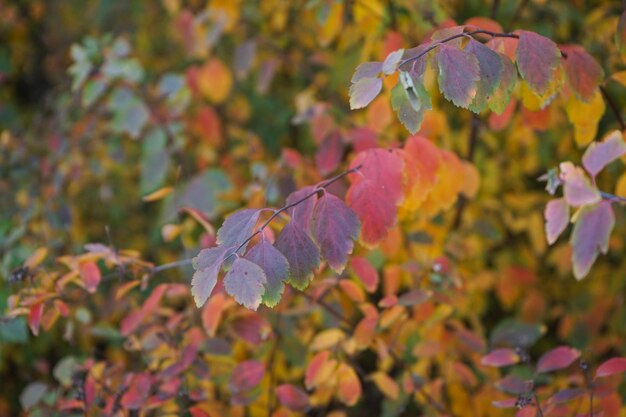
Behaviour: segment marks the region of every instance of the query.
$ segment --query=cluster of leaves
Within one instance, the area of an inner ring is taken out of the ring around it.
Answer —
[[[520,414],[571,415],[590,402],[589,415],[619,416],[623,364],[624,348],[624,283],[622,199],[626,197],[625,174],[609,194],[621,165],[611,162],[623,154],[623,134],[616,132],[589,146],[580,168],[566,162],[546,176],[552,192],[561,184],[565,196],[542,213],[547,197],[535,178],[559,161],[578,161],[580,148],[621,122],[625,20],[614,2],[581,5],[567,1],[515,2],[474,2],[450,12],[445,2],[404,0],[332,1],[168,1],[110,5],[97,1],[7,6],[10,54],[0,45],[0,72],[12,79],[30,58],[19,54],[26,15],[46,22],[47,70],[68,85],[48,93],[49,106],[33,117],[10,96],[0,114],[11,128],[0,135],[0,191],[9,190],[0,224],[1,273],[8,279],[0,285],[0,381],[0,415],[16,415],[18,402],[26,415],[215,415],[292,417],[296,415],[363,416],[446,415],[506,416],[514,413],[498,406],[518,406]],[[551,373],[573,364],[584,351],[583,373]],[[571,220],[575,224],[570,246],[555,240]],[[558,45],[549,39],[582,42],[586,47]],[[409,137],[393,116],[394,109],[401,123],[418,134]],[[60,32],[73,44],[57,47]],[[24,120],[10,117],[9,108],[18,109]],[[350,113],[347,103],[367,109]],[[84,21],[95,27],[76,29]]]

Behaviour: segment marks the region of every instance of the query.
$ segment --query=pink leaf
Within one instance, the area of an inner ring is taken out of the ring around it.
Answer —
[[[308,395],[301,389],[293,385],[289,384],[282,384],[276,388],[277,397],[281,404],[290,410],[297,412],[306,410],[309,404]]]
[[[253,262],[261,267],[265,274],[267,281],[265,285],[265,291],[262,298],[263,303],[271,307],[275,306],[280,300],[284,287],[283,281],[287,279],[289,272],[289,265],[287,260],[283,254],[265,239],[250,249],[245,258]]]
[[[229,383],[229,388],[235,393],[239,393],[251,390],[252,389],[259,385],[264,375],[265,371],[263,363],[255,360],[247,360],[238,364],[233,371]]]
[[[99,269],[95,262],[91,261],[80,264],[80,272],[81,278],[85,286],[86,290],[90,293],[95,293],[98,285],[101,279],[101,274]]]
[[[301,200],[315,190],[315,186],[307,186],[292,193],[286,198],[286,204],[289,205],[294,204],[300,201],[300,203],[288,209],[288,212],[292,219],[291,221],[298,224],[302,230],[310,230],[310,223],[314,207],[317,200],[317,194],[310,197],[305,200]]]
[[[275,243],[276,248],[284,255],[289,264],[289,278],[288,282],[296,288],[301,290],[307,287],[313,274],[314,270],[318,268],[320,261],[320,252],[318,247],[311,239],[308,234],[292,221],[283,228]]]
[[[451,101],[457,106],[467,108],[476,96],[477,90],[477,83],[480,78],[478,59],[472,54],[467,52],[445,44],[441,44],[438,48],[437,59],[438,76],[439,88],[447,99]]]
[[[336,272],[341,273],[347,262],[348,255],[353,252],[354,240],[358,238],[360,228],[360,224],[355,212],[351,209],[340,199],[329,192],[325,192],[323,196],[319,199],[315,207],[313,214],[311,227],[313,236],[321,250],[321,255]]]
[[[561,178],[564,184],[564,191],[565,199],[569,205],[576,207],[583,205],[587,205],[596,203],[600,201],[601,197],[597,188],[593,186],[581,168],[573,165],[571,162],[563,162],[560,164]]]
[[[542,96],[547,90],[557,68],[559,64],[561,55],[557,45],[551,40],[534,32],[520,31],[518,45],[516,53],[517,66],[522,77],[528,84],[532,91]]]
[[[603,363],[597,368],[595,376],[596,378],[609,376],[614,374],[626,372],[626,358],[622,357],[616,357],[608,360]]]
[[[377,271],[366,258],[354,256],[350,261],[350,265],[355,274],[359,277],[365,288],[369,293],[375,292],[378,286],[379,278]]]
[[[545,220],[545,228],[548,244],[552,245],[567,226],[569,222],[569,218],[570,210],[564,198],[560,198],[554,199],[547,203],[544,214]]]
[[[264,285],[267,280],[263,269],[258,265],[244,258],[239,257],[234,262],[231,268],[224,278],[224,287],[227,293],[234,297],[237,302],[250,309],[256,310],[260,304],[265,290]]]
[[[383,84],[381,78],[372,78],[367,77],[361,78],[353,84],[352,84],[349,91],[350,97],[350,108],[353,110],[363,108],[372,102],[380,92]]]
[[[139,373],[134,375],[128,389],[121,398],[120,404],[127,409],[134,410],[140,409],[148,397],[152,384],[152,379],[149,373]]]
[[[217,233],[217,243],[226,247],[233,247],[241,245],[252,233],[259,217],[260,211],[255,209],[242,209],[233,213],[227,217]]]
[[[341,162],[344,150],[344,146],[339,131],[335,130],[326,136],[317,152],[316,152],[315,157],[316,165],[321,175],[326,175],[336,170]]]
[[[505,348],[500,348],[492,351],[488,354],[482,357],[481,364],[488,366],[499,367],[509,366],[518,363],[520,359],[519,355],[515,351],[511,349]]]
[[[39,327],[42,315],[44,310],[44,305],[42,301],[31,306],[29,312],[28,319],[28,323],[31,330],[34,335],[37,336],[39,331]]]
[[[610,234],[615,224],[615,217],[610,203],[603,202],[594,206],[588,206],[583,208],[578,214],[570,240],[573,250],[572,255],[573,269],[574,275],[577,279],[581,279],[586,276],[599,253],[607,254]]]
[[[574,348],[566,346],[561,346],[547,352],[541,356],[537,364],[536,370],[540,373],[549,372],[565,368],[569,366],[580,357],[580,351]]]
[[[587,149],[582,157],[583,165],[589,174],[594,177],[610,163],[626,154],[626,143],[624,140],[621,132],[616,130],[610,134],[601,142],[593,142]]]
[[[565,71],[569,82],[575,94],[582,100],[587,101],[592,99],[596,90],[603,79],[603,72],[602,68],[597,62],[583,47],[576,45],[565,45],[560,48],[567,54],[567,58],[563,60]]]
[[[389,199],[389,195],[385,193],[384,189],[376,185],[373,181],[365,180],[352,185],[349,190],[347,197],[349,204],[356,213],[362,225],[361,239],[364,245],[371,247],[380,242],[386,235],[389,229],[395,224],[396,218],[396,209],[393,200]]]

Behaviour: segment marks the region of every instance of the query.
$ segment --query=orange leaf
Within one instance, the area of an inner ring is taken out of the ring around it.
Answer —
[[[345,363],[341,363],[337,369],[338,388],[337,397],[340,401],[349,406],[355,405],[361,396],[362,392],[362,389],[360,381],[354,369]]]

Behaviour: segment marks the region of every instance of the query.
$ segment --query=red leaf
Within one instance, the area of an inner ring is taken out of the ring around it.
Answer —
[[[31,330],[34,335],[37,336],[39,331],[39,327],[42,315],[44,310],[44,305],[42,301],[31,306],[29,312],[28,319],[28,323]]]
[[[359,278],[363,284],[366,290],[371,293],[375,292],[378,286],[379,278],[377,271],[366,258],[355,256],[353,256],[350,261],[350,265],[352,269]]]
[[[565,368],[569,366],[580,357],[580,351],[574,348],[566,346],[561,346],[547,352],[543,355],[542,355],[537,364],[536,370],[540,373],[549,372]]]
[[[609,245],[609,237],[615,223],[615,217],[610,203],[603,202],[594,206],[589,206],[583,207],[579,213],[571,236],[573,270],[575,278],[580,279],[586,276],[599,253],[607,253]]]
[[[603,71],[601,67],[597,62],[583,47],[576,45],[566,45],[561,47],[568,57],[563,60],[565,71],[570,84],[575,94],[584,101],[588,101],[592,99],[595,92],[599,85],[603,80]]]
[[[252,389],[259,385],[264,375],[265,371],[263,363],[255,360],[247,360],[238,364],[233,371],[229,383],[229,388],[235,393],[239,393],[251,390]]]
[[[360,224],[355,212],[351,209],[340,199],[329,192],[325,192],[323,196],[318,200],[315,206],[311,224],[312,234],[320,249],[322,255],[332,269],[339,273],[343,271],[349,254],[352,253],[354,242],[358,237],[360,228]]]
[[[138,373],[140,374],[135,374],[130,384],[128,389],[121,398],[121,405],[128,409],[133,410],[140,409],[148,397],[152,384],[152,379],[149,373]]]
[[[545,220],[545,228],[548,244],[552,245],[567,226],[569,222],[569,216],[570,210],[564,198],[560,198],[554,199],[547,203],[544,214]]]
[[[372,181],[376,186],[382,188],[387,200],[391,200],[393,204],[398,204],[403,198],[404,171],[405,165],[402,156],[402,151],[397,149],[383,149],[378,148],[367,150],[356,155],[351,164],[351,168],[361,165],[358,172],[350,175],[349,177],[353,185],[366,180]]]
[[[595,376],[596,378],[609,376],[614,374],[626,372],[626,358],[622,357],[616,357],[608,360],[603,363],[597,368]]]
[[[305,232],[297,225],[292,221],[283,228],[275,243],[276,248],[285,256],[289,263],[289,278],[288,282],[296,288],[302,290],[307,287],[314,271],[319,266],[320,260],[320,252],[317,246]]]
[[[376,185],[373,181],[365,180],[352,185],[349,190],[347,196],[348,203],[356,213],[361,223],[362,227],[361,240],[363,244],[369,247],[373,246],[380,242],[386,235],[389,229],[395,224],[396,218],[396,210],[395,205],[383,188]]]
[[[509,366],[518,363],[520,359],[519,355],[515,351],[511,349],[505,348],[497,349],[492,351],[488,354],[482,357],[481,364],[488,366],[499,367]]]
[[[293,385],[289,384],[282,384],[276,388],[277,397],[281,404],[290,410],[298,412],[306,410],[309,404],[308,395],[301,389]]]
[[[80,274],[86,290],[90,293],[95,293],[98,285],[101,279],[101,273],[98,267],[94,261],[84,262],[85,263],[80,264]]]
[[[437,56],[438,76],[439,88],[447,99],[451,101],[457,106],[466,108],[471,104],[477,93],[477,83],[480,78],[479,73],[479,66],[477,58],[472,54],[463,50],[443,44],[440,44]]]
[[[326,136],[316,153],[315,156],[316,165],[321,175],[326,175],[336,170],[340,163],[343,155],[344,147],[340,133],[338,130],[334,130]]]
[[[517,66],[523,79],[527,82],[532,91],[539,95],[543,95],[547,90],[557,68],[559,64],[561,55],[557,45],[551,40],[534,32],[520,31],[518,45],[516,53]]]
[[[237,302],[252,310],[256,310],[261,302],[262,296],[265,290],[264,285],[267,279],[263,270],[260,266],[249,260],[239,256],[234,262],[224,279],[224,287],[228,294],[234,297]]]

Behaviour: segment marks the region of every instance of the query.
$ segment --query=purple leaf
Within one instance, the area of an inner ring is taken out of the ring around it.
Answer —
[[[350,108],[353,110],[363,108],[373,101],[380,92],[383,84],[381,78],[374,78],[367,77],[361,78],[353,84],[352,84],[349,91],[350,97]]]
[[[325,192],[323,196],[319,199],[314,209],[311,226],[313,236],[321,250],[321,254],[328,263],[330,267],[338,273],[342,272],[347,262],[349,253],[352,253],[354,242],[358,237],[360,228],[360,223],[355,212],[350,208],[340,199],[329,192]]]
[[[361,64],[357,67],[353,76],[351,80],[352,83],[356,83],[358,81],[363,78],[377,78],[382,71],[383,63],[375,61],[377,62],[366,62]]]
[[[319,266],[320,260],[320,252],[317,246],[300,226],[292,221],[285,226],[279,235],[275,243],[276,248],[284,255],[289,264],[289,277],[288,282],[296,288],[302,290],[307,287],[314,271]]]
[[[610,376],[618,373],[622,373],[626,371],[626,358],[622,357],[616,357],[608,360],[603,363],[597,368],[595,376],[596,378]]]
[[[583,207],[578,214],[577,218],[570,241],[573,249],[572,257],[574,276],[580,280],[586,276],[599,253],[607,254],[610,234],[614,226],[615,218],[610,202],[602,202],[594,206]]]
[[[537,364],[536,371],[540,373],[550,372],[556,370],[566,368],[572,364],[576,360],[580,357],[580,351],[574,348],[567,346],[560,346],[549,351],[541,356]]]
[[[588,178],[580,167],[575,166],[570,162],[562,162],[560,165],[561,179],[564,184],[564,194],[566,202],[571,206],[577,207],[583,205],[589,205],[599,202],[601,199],[600,193],[596,187],[592,185]]]
[[[308,231],[310,228],[311,217],[317,200],[317,193],[291,208],[288,209],[288,213],[291,217],[291,221],[298,224],[303,230]],[[292,193],[287,197],[286,204],[289,205],[294,204],[311,193],[316,188],[313,186],[307,186]]]
[[[567,226],[569,222],[570,209],[564,198],[550,200],[547,205],[544,212],[545,222],[545,228],[548,244],[552,245]]]
[[[549,402],[554,403],[562,403],[570,401],[579,397],[586,394],[587,392],[586,390],[579,388],[571,388],[565,389],[559,391],[552,396],[549,400]]]
[[[546,92],[557,68],[560,62],[560,52],[556,44],[551,40],[534,32],[520,31],[518,45],[516,53],[517,66],[522,77],[525,80],[532,91],[541,96]]]
[[[399,62],[400,63],[404,53],[404,49],[399,49],[388,54],[382,66],[382,70],[384,74],[389,75],[393,73],[397,70]]]
[[[474,55],[462,50],[443,44],[438,47],[437,59],[439,88],[447,99],[451,101],[457,106],[467,108],[470,104],[476,95],[477,89],[477,82],[479,79],[479,67],[477,58]]]
[[[582,159],[583,165],[589,174],[594,177],[610,163],[626,154],[626,144],[620,131],[615,130],[608,135],[602,142],[593,142],[587,149],[584,154]]]
[[[252,310],[256,310],[260,304],[265,290],[264,285],[267,280],[263,269],[258,265],[244,258],[239,257],[235,261],[224,279],[224,287],[227,293],[234,297],[237,302]]]
[[[512,365],[517,363],[521,360],[519,356],[513,349],[503,348],[492,350],[489,354],[482,357],[481,364],[488,366],[498,367],[502,367]]]
[[[523,380],[515,375],[508,375],[495,383],[496,388],[501,391],[511,394],[521,394],[527,392],[531,390],[533,385],[532,380],[528,381]]]
[[[477,83],[477,90],[476,95],[469,108],[472,112],[479,113],[487,107],[487,103],[498,86],[500,82],[501,75],[503,68],[503,61],[498,53],[487,47],[474,39],[470,40],[464,51],[472,54],[477,58],[479,66],[479,79]]]
[[[193,259],[193,265],[196,270],[191,281],[191,292],[197,307],[201,307],[209,297],[217,282],[217,277],[229,248],[219,246],[211,248],[204,249],[199,252],[198,256]]]
[[[217,240],[218,244],[228,247],[236,247],[242,244],[253,232],[260,214],[260,210],[254,209],[242,209],[233,213],[227,217],[217,233]]]
[[[246,255],[245,258],[258,265],[263,269],[267,280],[265,287],[265,292],[262,298],[262,302],[269,307],[273,307],[279,302],[284,289],[283,281],[288,278],[289,267],[288,262],[282,253],[266,240],[262,240],[261,242],[251,248]]]
[[[234,393],[238,393],[248,391],[254,388],[261,383],[262,380],[265,373],[264,364],[255,360],[248,360],[240,363],[233,369],[229,383],[229,387]]]

